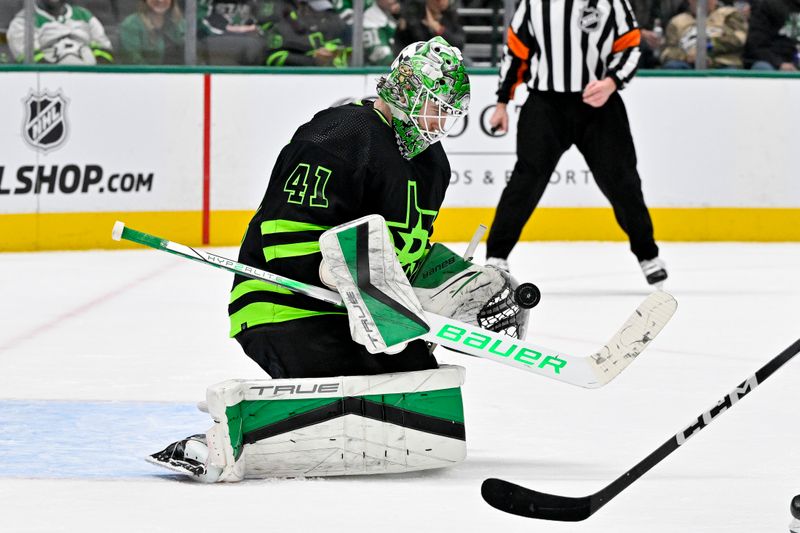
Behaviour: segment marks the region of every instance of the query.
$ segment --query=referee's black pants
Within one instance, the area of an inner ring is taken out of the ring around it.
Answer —
[[[517,161],[509,181],[500,198],[487,242],[487,257],[507,258],[519,238],[523,228],[540,200],[561,156],[574,144],[584,157],[601,191],[611,203],[617,222],[629,238],[631,250],[639,261],[655,258],[658,254],[658,248],[654,240],[652,222],[642,192],[634,145],[624,104],[618,93],[614,92],[603,107],[595,108],[583,103],[581,93],[534,92],[530,94],[519,114],[517,140]]]

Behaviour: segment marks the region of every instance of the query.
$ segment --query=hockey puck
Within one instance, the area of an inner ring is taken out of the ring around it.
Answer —
[[[530,309],[536,306],[541,301],[541,293],[538,287],[532,283],[527,282],[519,285],[514,292],[514,300],[519,306],[525,309]]]
[[[790,509],[792,515],[795,519],[800,520],[800,495],[798,495],[793,498],[791,502]]]

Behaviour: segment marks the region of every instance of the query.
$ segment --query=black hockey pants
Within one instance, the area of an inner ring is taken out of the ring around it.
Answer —
[[[631,250],[639,261],[656,257],[659,251],[653,237],[653,226],[642,192],[634,145],[624,104],[618,93],[614,92],[604,106],[595,108],[583,103],[580,93],[532,92],[519,114],[517,140],[517,161],[510,179],[501,196],[487,242],[487,257],[507,258],[519,238],[523,228],[540,200],[561,156],[574,144],[584,157],[601,191],[611,203],[617,222],[629,238]]]
[[[347,316],[342,315],[323,315],[252,327],[235,336],[246,354],[274,379],[344,376],[353,375],[370,375],[431,369],[438,368],[436,360],[430,352],[426,343],[419,340],[410,342],[405,350],[396,354],[371,354],[361,345],[354,342],[350,336]]]

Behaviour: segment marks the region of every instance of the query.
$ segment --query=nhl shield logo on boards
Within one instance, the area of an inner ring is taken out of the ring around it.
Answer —
[[[590,33],[599,30],[601,17],[598,9],[593,7],[586,7],[581,10],[579,18],[579,26],[581,30],[586,33]]]
[[[36,149],[46,152],[56,148],[62,144],[67,136],[66,108],[68,100],[58,91],[54,96],[46,91],[42,93],[32,93],[25,99],[24,104],[26,114],[23,129],[23,137],[28,144]]]

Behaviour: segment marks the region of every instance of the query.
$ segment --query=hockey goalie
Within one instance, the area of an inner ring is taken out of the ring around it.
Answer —
[[[283,333],[259,326],[245,328],[251,333],[236,339],[252,338],[252,344],[241,343],[252,357],[255,353],[272,362],[272,371],[292,364],[292,375],[284,371],[270,380],[230,380],[208,388],[206,406],[215,424],[207,433],[184,439],[149,457],[150,461],[203,481],[238,481],[247,477],[284,477],[392,473],[443,467],[460,462],[466,455],[463,409],[460,388],[464,381],[464,368],[436,364],[429,345],[416,338],[428,332],[423,308],[473,324],[489,320],[489,326],[524,331],[526,313],[509,298],[513,281],[499,269],[471,264],[437,243],[428,253],[419,268],[421,283],[411,285],[398,260],[384,219],[376,214],[325,231],[319,239],[319,280],[341,293],[347,312],[326,319],[327,326],[303,332],[303,322],[282,321]],[[339,365],[320,366],[335,354],[322,353],[318,343],[351,359]],[[419,364],[402,360],[408,353]],[[304,370],[302,360],[311,364]]]
[[[450,179],[450,167],[440,142],[469,105],[469,82],[459,50],[437,37],[407,46],[395,60],[388,75],[377,80],[378,98],[323,110],[298,129],[278,157],[262,201],[248,227],[240,249],[239,262],[314,286],[323,283],[341,293],[345,309],[240,274],[235,277],[229,303],[230,334],[271,379],[231,380],[209,387],[205,404],[214,424],[208,431],[173,443],[147,460],[205,482],[236,481],[248,478],[394,473],[450,466],[463,460],[466,452],[461,386],[464,381],[464,368],[438,365],[430,344],[418,338],[430,331],[422,310],[517,337],[523,336],[528,313],[515,303],[514,282],[503,270],[474,264],[429,239]]]

